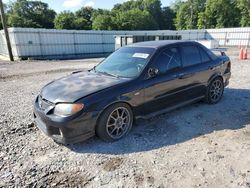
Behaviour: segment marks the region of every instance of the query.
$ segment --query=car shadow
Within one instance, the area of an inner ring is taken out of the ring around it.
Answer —
[[[234,130],[243,128],[248,124],[250,124],[250,89],[242,89],[226,88],[225,91],[224,96],[218,104],[211,105],[201,102],[178,109],[169,113],[163,114],[147,120],[138,120],[129,134],[124,138],[116,142],[110,143],[103,142],[99,138],[95,137],[81,143],[66,146],[73,151],[79,153],[95,153],[116,155],[147,151],[156,149],[185,142],[191,139],[217,131],[229,129],[230,130]]]

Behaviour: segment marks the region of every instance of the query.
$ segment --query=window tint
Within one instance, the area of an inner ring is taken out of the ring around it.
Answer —
[[[199,48],[201,57],[201,61],[204,62],[209,62],[210,60],[210,59],[207,53],[201,48]]]
[[[180,53],[179,54],[178,48],[174,47],[166,49],[158,56],[158,57],[156,61],[155,67],[159,69],[160,73],[164,73],[169,70],[171,70],[177,68],[181,66]]]
[[[217,58],[217,57],[211,50],[207,49],[206,50],[206,51],[212,59],[212,60],[216,60]]]
[[[187,45],[189,46],[182,46],[182,51],[183,63],[184,67],[194,65],[201,63],[201,60],[199,51],[197,47],[192,45]]]

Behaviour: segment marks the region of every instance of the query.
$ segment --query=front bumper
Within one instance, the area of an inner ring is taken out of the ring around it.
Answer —
[[[85,140],[95,135],[95,130],[96,120],[97,119],[92,116],[92,113],[89,113],[83,114],[77,117],[72,117],[68,118],[62,117],[55,117],[48,115],[45,114],[40,108],[37,102],[36,103],[35,101],[33,110],[34,120],[34,124],[44,133],[55,141],[62,144],[71,144],[80,142]]]

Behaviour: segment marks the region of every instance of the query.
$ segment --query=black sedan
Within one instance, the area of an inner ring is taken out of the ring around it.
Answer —
[[[57,142],[66,144],[79,142],[96,135],[106,141],[114,141],[119,139],[128,134],[136,118],[146,118],[175,109],[188,104],[203,100],[210,104],[214,104],[220,101],[223,95],[224,87],[228,85],[231,72],[231,66],[230,59],[224,54],[217,56],[207,48],[197,42],[189,41],[153,41],[138,43],[125,47],[119,49],[91,70],[87,71],[79,71],[75,72],[70,75],[54,81],[45,86],[37,97],[34,103],[34,122],[41,130]]]

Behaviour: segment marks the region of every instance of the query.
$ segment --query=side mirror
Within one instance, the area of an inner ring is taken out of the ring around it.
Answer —
[[[156,68],[151,68],[149,69],[148,70],[148,74],[149,78],[151,78],[157,76],[159,74],[159,70]]]

